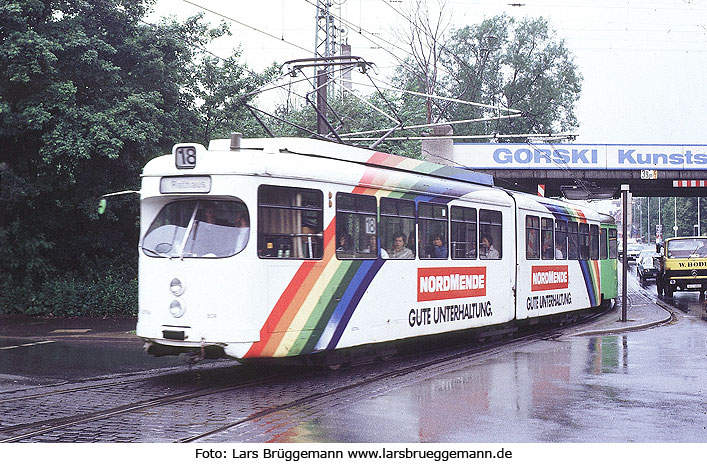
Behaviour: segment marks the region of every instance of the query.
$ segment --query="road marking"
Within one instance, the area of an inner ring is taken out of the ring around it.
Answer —
[[[50,332],[50,334],[68,334],[85,333],[91,331],[91,329],[86,328],[88,329],[57,329]]]
[[[0,350],[4,350],[15,349],[21,347],[29,347],[34,346],[51,343],[52,343],[56,342],[52,340],[44,340],[46,341],[41,341],[37,342],[29,343],[22,344],[10,346],[0,347]]]

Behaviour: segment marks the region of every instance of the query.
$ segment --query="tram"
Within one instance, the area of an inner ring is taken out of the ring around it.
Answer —
[[[171,154],[155,158],[146,165],[142,174],[139,258],[139,308],[137,335],[144,339],[149,354],[164,355],[193,351],[243,360],[262,358],[306,358],[353,348],[498,325],[503,326],[596,307],[617,295],[616,226],[611,217],[569,203],[496,188],[486,174],[329,142],[303,138],[240,139],[235,133],[233,139],[213,140],[208,147],[193,143],[176,144]]]

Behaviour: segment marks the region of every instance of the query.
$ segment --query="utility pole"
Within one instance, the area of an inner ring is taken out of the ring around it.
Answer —
[[[335,19],[331,11],[334,0],[317,0],[316,14],[315,18],[316,24],[314,57],[316,58],[337,56],[339,52],[339,47],[338,38],[340,30],[335,23]],[[322,135],[327,134],[328,128],[326,124],[327,116],[327,101],[329,97],[329,93],[328,84],[331,79],[332,68],[331,65],[325,65],[315,70],[315,80],[314,80],[317,102],[316,106],[319,113],[317,113],[317,134]]]
[[[331,57],[337,55],[339,47],[337,40],[339,31],[335,24],[335,19],[331,12],[333,0],[317,0],[316,24],[315,39],[315,50],[314,48],[315,57]]]
[[[622,268],[622,311],[621,322],[627,322],[627,288],[628,282],[627,278],[628,274],[627,249],[628,215],[628,204],[629,184],[621,184],[622,204],[622,229],[623,233],[622,248],[623,253]]]
[[[650,215],[650,196],[647,197],[647,227],[648,243],[652,242],[651,241],[651,236],[652,230],[651,232]]]

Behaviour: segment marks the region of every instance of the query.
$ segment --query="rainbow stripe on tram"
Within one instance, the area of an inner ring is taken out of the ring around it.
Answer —
[[[323,259],[318,261],[304,261],[275,305],[260,332],[260,340],[253,345],[244,357],[281,357],[312,353],[336,348],[358,304],[385,261],[381,259],[367,260],[340,260],[336,258],[335,243],[336,222],[334,218],[324,232],[324,250]],[[448,181],[444,184],[427,180],[423,174],[450,178],[449,167],[382,153],[375,153],[368,162],[376,165],[414,171],[416,174],[389,172],[367,169],[353,193],[437,203],[446,203],[467,192],[466,185]],[[376,187],[409,188],[406,192],[376,189]],[[476,174],[462,170],[464,178]]]
[[[582,273],[587,292],[590,302],[590,306],[594,307],[599,305],[601,301],[600,270],[598,260],[578,260]],[[583,223],[587,223],[587,219],[581,210],[564,206],[547,203],[543,203],[548,210],[552,213],[555,219]]]

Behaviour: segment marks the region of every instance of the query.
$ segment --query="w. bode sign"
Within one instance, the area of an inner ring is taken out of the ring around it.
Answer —
[[[417,301],[426,301],[461,298],[486,296],[486,267],[460,267],[458,268],[418,268],[418,286]]]

